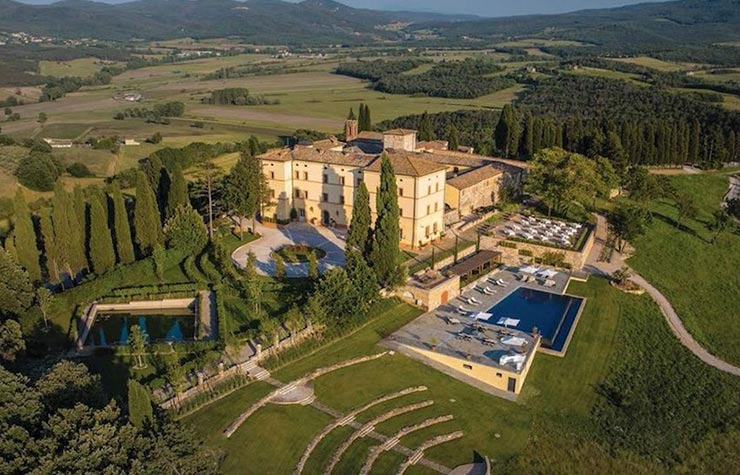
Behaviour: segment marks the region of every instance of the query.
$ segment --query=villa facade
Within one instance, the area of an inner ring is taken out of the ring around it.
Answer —
[[[348,121],[345,130],[347,141],[343,142],[333,138],[268,151],[259,157],[272,195],[272,204],[263,210],[263,218],[278,222],[294,220],[319,226],[348,227],[351,221],[353,203],[357,188],[361,182],[365,183],[370,194],[370,205],[375,219],[376,203],[376,192],[380,184],[380,167],[383,154],[387,154],[394,168],[398,192],[400,235],[401,244],[411,247],[423,246],[439,238],[444,234],[446,210],[460,208],[459,216],[470,213],[477,207],[490,205],[496,202],[505,171],[494,158],[467,155],[464,161],[455,153],[433,152],[417,149],[416,130],[396,129],[383,132],[356,132],[355,121]]]

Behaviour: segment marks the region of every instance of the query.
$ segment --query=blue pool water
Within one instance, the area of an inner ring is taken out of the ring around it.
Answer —
[[[169,311],[160,311],[156,314],[148,314],[144,315],[114,312],[109,312],[102,314],[98,314],[89,334],[86,344],[103,346],[114,345],[124,345],[128,344],[131,326],[138,326],[146,339],[149,343],[165,341],[170,342],[179,342],[195,338],[195,315],[188,309],[177,309]]]
[[[487,322],[496,325],[500,318],[509,318],[519,320],[518,324],[508,326],[529,333],[536,326],[542,336],[542,346],[557,351],[562,351],[584,300],[573,296],[557,294],[521,287],[514,291],[493,307],[487,311],[493,315]]]

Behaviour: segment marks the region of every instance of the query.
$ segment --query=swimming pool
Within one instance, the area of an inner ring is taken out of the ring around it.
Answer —
[[[577,297],[552,293],[524,287],[521,286],[487,311],[493,315],[487,319],[488,323],[496,325],[505,326],[529,333],[536,327],[542,337],[542,346],[557,352],[562,352],[574,324],[584,303],[584,299]],[[503,319],[511,319],[505,324],[499,321]]]
[[[188,308],[182,309],[158,310],[154,313],[148,312],[104,312],[97,315],[88,336],[86,344],[99,346],[124,345],[128,343],[128,336],[132,325],[138,325],[145,337],[150,343],[162,341],[173,342],[173,343],[193,339],[195,335],[195,314]]]

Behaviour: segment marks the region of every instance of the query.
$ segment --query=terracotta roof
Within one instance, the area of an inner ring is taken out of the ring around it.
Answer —
[[[446,184],[459,190],[468,188],[477,184],[489,178],[502,174],[503,172],[492,165],[485,165],[485,166],[468,171],[462,174],[447,180]]]
[[[382,141],[383,137],[383,134],[379,132],[367,131],[363,131],[358,133],[358,134],[353,140],[359,139],[362,140],[373,140]]]
[[[448,145],[448,141],[440,140],[433,140],[431,141],[421,141],[417,142],[417,149],[438,150],[447,150]]]
[[[405,129],[397,128],[399,129],[394,129],[388,130],[383,132],[383,135],[396,135],[403,136],[417,133],[417,131],[412,129]]]
[[[453,165],[479,166],[486,163],[496,162],[525,169],[531,168],[531,165],[523,161],[498,157],[492,157],[481,155],[449,150],[439,150],[433,152],[436,157],[428,157],[428,159],[441,163],[445,163]],[[473,165],[476,163],[480,165]]]
[[[396,175],[420,177],[425,176],[440,171],[446,170],[446,166],[423,159],[420,153],[397,151],[391,151],[388,155],[392,164]],[[382,159],[380,155],[365,169],[369,171],[380,172]]]
[[[349,153],[327,150],[319,150],[312,148],[295,148],[292,153],[293,160],[321,163],[334,164],[350,166],[363,167],[367,166],[374,157],[369,155],[354,153]]]
[[[263,160],[284,162],[292,160],[291,150],[288,148],[278,148],[274,149],[271,149],[257,157]]]

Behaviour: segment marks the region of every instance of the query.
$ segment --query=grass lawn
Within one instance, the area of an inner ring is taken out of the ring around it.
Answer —
[[[332,407],[346,412],[375,398],[411,386],[426,385],[429,390],[378,405],[358,416],[358,422],[365,422],[395,407],[429,399],[435,401],[433,406],[391,419],[378,425],[377,431],[390,435],[406,425],[420,422],[426,418],[448,414],[454,415],[454,420],[425,429],[403,438],[402,443],[413,448],[431,437],[461,429],[466,434],[462,439],[430,449],[427,457],[450,466],[470,462],[476,452],[501,460],[521,453],[527,443],[535,418],[564,415],[579,419],[587,418],[596,398],[594,387],[605,375],[613,355],[613,341],[619,322],[630,303],[639,299],[619,293],[599,278],[586,284],[574,283],[568,292],[589,297],[588,303],[566,357],[562,358],[538,355],[519,402],[514,403],[486,394],[407,357],[397,354],[361,364],[320,377],[313,383],[318,399]],[[289,473],[309,441],[330,419],[314,409],[302,407],[270,407],[260,410],[228,441],[220,435],[223,428],[249,405],[222,400],[186,418],[209,443],[227,450],[225,473]],[[377,344],[383,337],[417,316],[420,311],[404,304],[399,304],[373,320],[359,331],[309,356],[289,364],[272,374],[281,381],[290,381],[313,369],[355,357],[383,351]],[[318,473],[336,448],[354,430],[344,427],[334,431],[319,445],[309,461],[305,473]],[[374,441],[359,439],[350,447],[334,473],[357,473]],[[392,473],[403,459],[399,454],[387,453],[377,461],[373,473]],[[245,398],[254,390],[246,388],[235,393],[234,398]],[[278,461],[280,470],[273,471],[266,460]],[[412,473],[428,473],[421,466]]]
[[[107,65],[97,58],[80,58],[67,61],[49,61],[43,60],[39,62],[40,74],[44,76],[53,76],[60,77],[69,76],[86,77],[91,76]],[[113,63],[115,65],[120,63]]]
[[[740,365],[740,325],[737,319],[740,313],[740,235],[727,231],[716,244],[711,244],[712,233],[706,227],[728,187],[728,175],[721,173],[677,176],[669,177],[675,187],[692,195],[700,211],[696,220],[687,220],[685,230],[678,230],[673,223],[678,213],[669,201],[659,201],[652,208],[656,216],[647,233],[633,242],[637,252],[629,261],[630,265],[663,292],[671,302],[687,328],[696,339],[711,352],[736,365]]]
[[[626,63],[630,63],[654,69],[665,72],[671,72],[685,69],[685,66],[679,63],[669,62],[646,56],[637,56],[639,57],[623,58],[619,58],[615,60]]]

